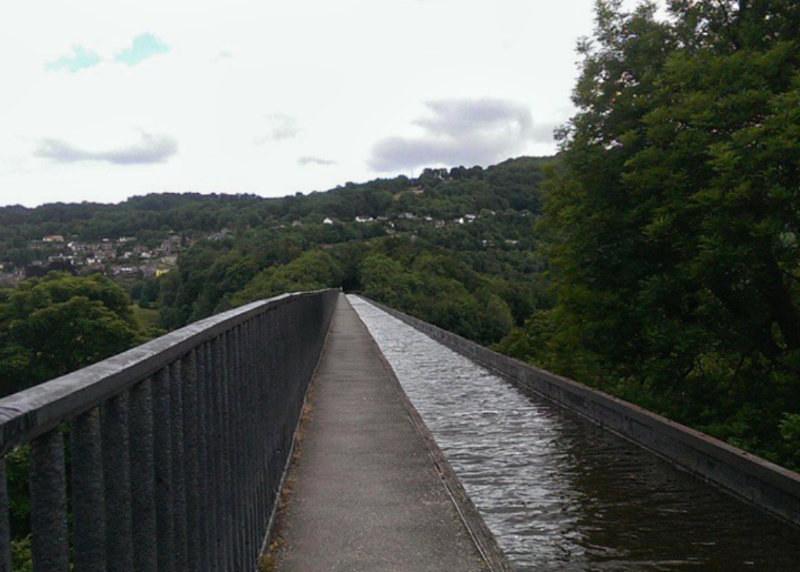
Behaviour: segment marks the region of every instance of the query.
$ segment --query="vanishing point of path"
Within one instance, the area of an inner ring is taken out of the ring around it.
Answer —
[[[422,571],[429,570],[468,571],[489,569],[458,512],[470,514],[470,506],[457,508],[448,489],[448,472],[425,427],[418,428],[415,413],[365,326],[342,294],[333,317],[331,328],[311,391],[309,412],[303,426],[303,438],[287,480],[292,490],[279,516],[277,529],[278,547],[273,555],[276,571]]]

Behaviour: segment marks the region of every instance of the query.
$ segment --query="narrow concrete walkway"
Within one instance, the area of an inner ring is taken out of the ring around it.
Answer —
[[[291,491],[277,523],[278,548],[273,556],[276,571],[473,571],[487,568],[460,517],[420,433],[415,429],[393,373],[387,368],[374,341],[344,295],[340,296],[310,399],[311,413],[305,423],[296,461],[287,478]]]

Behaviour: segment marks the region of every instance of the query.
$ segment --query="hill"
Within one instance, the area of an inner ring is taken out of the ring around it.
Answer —
[[[543,169],[553,159],[523,157],[486,168],[426,169],[418,178],[398,177],[359,184],[349,183],[328,191],[268,199],[250,195],[154,194],[134,197],[120,204],[49,204],[36,208],[0,207],[0,268],[7,283],[57,270],[78,274],[105,273],[125,285],[138,307],[160,311],[160,326],[169,330],[237,304],[287,291],[325,287],[354,289],[483,343],[496,342],[530,315],[542,293],[540,274],[543,265],[536,252],[534,225],[543,201],[538,189]]]

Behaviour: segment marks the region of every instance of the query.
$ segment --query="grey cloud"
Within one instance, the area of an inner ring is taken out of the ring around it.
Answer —
[[[304,156],[299,158],[298,159],[298,163],[303,166],[310,165],[328,166],[335,165],[336,161],[331,160],[327,159],[309,156]]]
[[[177,141],[172,137],[165,135],[153,135],[142,132],[140,142],[123,147],[109,150],[92,151],[79,148],[64,141],[50,138],[42,140],[34,153],[37,156],[53,160],[62,163],[71,163],[85,161],[100,161],[120,165],[150,164],[164,162],[177,152]]]
[[[512,101],[489,98],[479,99],[450,99],[425,102],[430,115],[416,120],[414,124],[422,128],[423,134],[417,137],[390,137],[380,140],[373,146],[369,166],[378,171],[393,171],[440,163],[449,165],[464,164],[469,165],[494,163],[521,151],[528,142],[541,137],[540,128],[535,128],[530,111],[527,107]]]
[[[262,144],[271,141],[276,141],[293,138],[301,132],[301,129],[297,119],[289,115],[280,113],[266,115],[266,119],[268,124],[268,132],[264,135],[255,139],[256,144]]]
[[[504,126],[511,123],[524,134],[529,133],[533,124],[530,111],[523,106],[510,101],[495,99],[485,98],[476,100],[443,100],[427,102],[426,106],[434,114],[430,117],[420,119],[414,122],[431,132],[439,132],[456,136],[478,131],[493,130],[500,126]]]

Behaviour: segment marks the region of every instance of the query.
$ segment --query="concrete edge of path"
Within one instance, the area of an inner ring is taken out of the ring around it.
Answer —
[[[489,529],[472,500],[467,493],[454,470],[435,440],[422,418],[408,397],[394,371],[375,340],[370,333],[370,340],[377,348],[381,362],[387,373],[393,387],[397,393],[412,425],[420,437],[426,448],[448,494],[451,499],[462,522],[489,569],[493,571],[515,571],[513,567],[500,547],[494,535]]]

